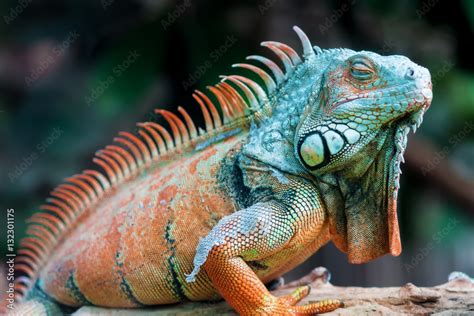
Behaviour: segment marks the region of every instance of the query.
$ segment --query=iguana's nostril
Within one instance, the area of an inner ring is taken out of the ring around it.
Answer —
[[[413,68],[409,67],[408,66],[405,76],[407,78],[413,79],[415,76],[415,72]]]

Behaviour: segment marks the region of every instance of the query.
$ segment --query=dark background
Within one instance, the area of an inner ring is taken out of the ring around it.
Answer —
[[[349,265],[345,256],[329,244],[303,265],[287,276],[287,280],[304,274],[316,266],[325,266],[333,273],[333,283],[340,285],[380,286],[401,285],[409,281],[419,285],[433,285],[445,282],[450,272],[458,270],[474,276],[474,62],[472,50],[474,18],[474,2],[437,0],[413,1],[294,1],[270,0],[258,2],[246,1],[124,1],[112,0],[94,1],[17,1],[3,1],[0,5],[0,157],[1,174],[0,189],[2,214],[9,208],[15,208],[16,242],[23,236],[25,219],[42,204],[49,192],[66,177],[92,166],[91,159],[95,151],[110,143],[119,130],[135,130],[135,122],[148,120],[161,121],[153,113],[154,107],[173,108],[180,105],[195,109],[190,91],[215,83],[219,75],[234,72],[229,65],[244,61],[246,55],[257,54],[274,57],[258,44],[265,40],[281,41],[301,51],[300,43],[290,27],[297,24],[307,33],[313,44],[325,48],[343,47],[375,51],[384,54],[401,54],[430,69],[433,78],[434,100],[417,135],[410,134],[399,194],[399,214],[404,251],[400,257],[385,257],[364,265]],[[1,246],[3,256],[6,251],[4,231],[6,215],[2,215]]]

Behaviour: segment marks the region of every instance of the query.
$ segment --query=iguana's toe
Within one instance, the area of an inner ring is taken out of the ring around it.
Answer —
[[[277,298],[277,303],[278,307],[273,310],[278,311],[286,310],[286,315],[312,315],[316,314],[329,312],[344,306],[343,302],[339,300],[323,300],[300,306],[294,306],[299,302],[310,294],[311,289],[312,288],[308,285],[296,288],[293,292],[288,295]]]
[[[311,289],[309,285],[305,285],[307,286],[302,286],[297,288],[291,293],[288,295],[277,298],[280,303],[291,305],[295,305],[296,304],[304,298],[310,293]]]
[[[311,315],[323,313],[330,312],[339,308],[344,307],[344,303],[339,300],[324,300],[320,301],[301,306],[293,306],[290,310],[296,315]]]

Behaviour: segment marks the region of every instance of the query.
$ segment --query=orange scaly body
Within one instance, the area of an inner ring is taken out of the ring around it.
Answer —
[[[57,249],[40,274],[40,280],[45,291],[60,302],[73,306],[80,306],[88,303],[101,306],[124,307],[175,303],[186,299],[201,300],[216,298],[216,292],[205,275],[196,283],[186,284],[184,274],[191,272],[194,253],[200,238],[204,237],[221,218],[236,210],[233,204],[223,193],[216,182],[218,163],[230,148],[238,144],[239,138],[235,137],[190,155],[184,155],[179,159],[162,164],[125,183],[97,204],[93,212],[85,215]]]

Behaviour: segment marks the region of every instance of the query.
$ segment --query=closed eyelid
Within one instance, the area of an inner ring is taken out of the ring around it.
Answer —
[[[368,71],[372,70],[372,68],[365,64],[361,63],[354,63],[352,64],[352,68],[353,68],[357,70],[364,71]]]
[[[377,68],[373,61],[369,58],[363,55],[355,55],[357,56],[352,56],[349,60],[349,65],[354,68],[362,70],[365,69],[375,71],[377,70]]]

